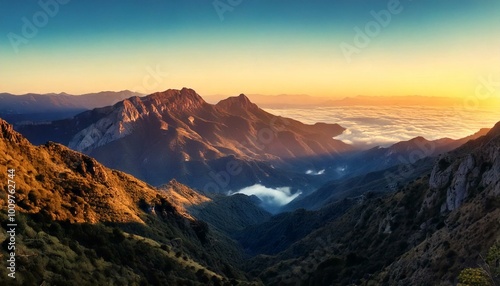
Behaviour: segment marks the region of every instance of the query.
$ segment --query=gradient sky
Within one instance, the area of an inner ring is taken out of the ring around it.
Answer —
[[[217,94],[233,95],[241,93],[274,94],[303,94],[338,97],[360,95],[392,95],[469,96],[474,93],[482,78],[500,79],[500,0],[471,1],[400,0],[402,12],[392,15],[390,23],[347,61],[340,47],[342,43],[354,45],[355,27],[363,28],[373,17],[369,12],[385,9],[390,1],[356,0],[316,1],[292,0],[243,0],[220,18],[212,1],[192,0],[135,0],[69,0],[67,4],[60,4],[57,11],[38,31],[16,46],[11,43],[13,35],[23,37],[23,16],[31,22],[38,16],[38,22],[43,21],[43,10],[37,1],[0,1],[0,92],[25,93],[67,92],[77,94],[107,90],[120,90],[129,89],[147,93],[170,88],[192,87],[202,95]],[[149,75],[157,68],[160,72],[155,76]]]

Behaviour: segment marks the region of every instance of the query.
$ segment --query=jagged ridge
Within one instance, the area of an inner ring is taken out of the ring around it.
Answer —
[[[194,186],[202,188],[213,180],[208,174],[212,171],[219,173],[221,169],[213,169],[222,161],[232,157],[248,167],[255,162],[273,162],[274,166],[281,164],[295,166],[298,160],[310,164],[318,160],[330,160],[341,153],[351,150],[350,146],[331,137],[341,134],[344,129],[336,124],[324,124],[307,125],[291,119],[275,116],[264,111],[248,100],[244,95],[226,100],[216,105],[207,104],[194,90],[184,88],[180,90],[169,90],[144,97],[133,97],[112,106],[85,112],[71,119],[40,126],[23,126],[19,130],[31,140],[41,143],[45,140],[51,140],[66,144],[73,149],[85,152],[108,166],[128,172],[155,185],[164,184],[174,177],[183,183],[192,182]],[[259,172],[246,175],[245,181],[256,183],[273,177],[262,167],[258,167]],[[286,181],[278,184],[284,185],[290,183]],[[221,188],[240,187],[235,185]],[[282,174],[273,178],[283,178]],[[233,185],[237,180],[230,180]],[[298,181],[308,181],[302,178]]]

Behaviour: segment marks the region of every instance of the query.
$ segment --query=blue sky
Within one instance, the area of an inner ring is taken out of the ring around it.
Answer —
[[[237,4],[223,14],[223,21],[211,1],[190,0],[174,1],[149,0],[141,1],[94,1],[65,0],[66,5],[50,0],[42,3],[58,3],[58,12],[47,16],[48,21],[30,38],[23,36],[23,17],[34,23],[34,16],[44,12],[38,1],[10,1],[0,0],[0,91],[16,93],[33,92],[57,92],[82,93],[103,90],[135,89],[146,93],[169,88],[191,87],[203,94],[223,94],[254,93],[273,94],[288,93],[338,97],[361,94],[370,95],[403,95],[412,94],[454,96],[465,96],[473,90],[479,76],[493,75],[500,79],[500,52],[500,1],[399,1],[400,13],[392,14],[390,23],[369,40],[369,44],[347,58],[341,47],[342,42],[353,46],[356,26],[363,31],[367,23],[374,20],[371,12],[386,10],[390,1],[301,1],[251,0],[233,1],[221,0],[216,3]],[[144,84],[151,70],[162,70],[157,80]],[[13,35],[26,38],[25,42],[13,44]]]

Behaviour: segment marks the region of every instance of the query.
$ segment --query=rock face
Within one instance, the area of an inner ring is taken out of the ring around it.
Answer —
[[[22,136],[18,133],[14,131],[13,126],[9,124],[5,121],[1,119],[0,120],[0,138],[3,139],[7,140],[14,143],[27,143],[27,140]]]
[[[74,135],[74,136],[67,146],[73,149],[82,152],[97,148],[106,144],[124,137],[132,133],[133,129],[133,123],[142,116],[138,109],[139,108],[145,108],[137,98],[132,98],[134,99],[122,101],[122,106],[117,107],[110,115],[101,119]],[[148,111],[141,113],[148,116]],[[133,102],[137,103],[135,106]]]
[[[489,129],[483,128],[474,134],[460,139],[453,139],[445,138],[434,140],[428,140],[422,137],[416,137],[407,141],[402,141],[385,148],[377,147],[348,156],[344,160],[337,163],[337,166],[347,171],[350,175],[355,174],[361,174],[386,169],[396,165],[405,164],[413,164],[419,160],[428,157],[435,157],[439,155],[453,150],[471,140],[478,138],[488,133]],[[439,180],[446,180],[446,174],[441,174]]]
[[[496,138],[494,130],[484,137],[491,140],[484,143],[485,139],[472,141],[456,151],[440,157],[431,174],[429,184],[432,192],[446,192],[446,199],[441,208],[441,212],[452,211],[460,207],[463,203],[470,195],[471,191],[475,191],[478,189],[484,189],[493,185],[495,190],[497,188],[500,178],[498,171],[499,151],[499,147],[493,143]],[[482,142],[477,153],[463,155],[458,158],[454,157],[465,149],[470,148],[479,142]],[[434,202],[428,202],[431,206]]]
[[[468,155],[460,164],[453,178],[451,185],[447,191],[446,202],[446,209],[450,211],[458,208],[462,203],[468,195],[469,187],[475,187],[472,183],[468,181],[469,175],[477,176],[479,170],[475,168],[475,161],[472,155]],[[473,173],[471,172],[476,171]]]
[[[445,187],[450,183],[451,179],[452,168],[451,167],[443,166],[443,164],[448,164],[446,158],[440,158],[439,163],[435,165],[432,171],[429,182],[430,187],[434,189],[441,189]],[[443,171],[442,168],[446,168]]]
[[[447,167],[450,165],[446,156],[441,157],[438,164],[434,165],[434,158],[441,154],[453,150],[467,142],[487,134],[490,129],[485,128],[472,135],[456,140],[446,138],[429,141],[422,137],[417,137],[407,141],[402,141],[385,148],[379,147],[359,152],[354,152],[336,161],[328,169],[328,173],[340,176],[325,184],[307,196],[298,199],[287,205],[285,210],[293,210],[298,208],[317,209],[336,200],[342,199],[346,196],[357,196],[369,190],[375,190],[390,191],[416,178],[429,167],[433,169],[429,183],[433,189],[443,189],[451,183],[451,174],[455,169]],[[463,199],[462,195],[457,196],[457,203]],[[429,198],[426,203],[432,205],[433,201]],[[451,193],[449,197],[457,195]]]
[[[482,263],[486,251],[500,235],[498,227],[500,184],[500,122],[484,136],[469,142],[457,149],[442,156],[437,160],[429,179],[429,188],[423,191],[423,200],[418,216],[434,215],[422,225],[422,232],[426,232],[427,238],[403,255],[388,268],[386,279],[390,282],[400,281],[403,276],[404,281],[419,284],[429,284],[433,276],[437,278],[436,272],[443,276],[438,280],[447,281],[445,285],[454,283],[459,271],[467,267],[473,267]],[[442,267],[446,272],[436,270],[432,267]],[[444,222],[433,226],[433,222],[440,220]],[[430,264],[423,267],[426,263]]]

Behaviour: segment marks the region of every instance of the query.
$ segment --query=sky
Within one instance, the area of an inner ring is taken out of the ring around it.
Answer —
[[[337,98],[360,95],[384,96],[413,95],[463,97],[474,95],[485,79],[500,86],[500,33],[500,0],[475,1],[415,0],[364,0],[309,1],[299,0],[217,0],[213,1],[191,0],[106,0],[61,0],[15,1],[0,0],[0,91],[18,94],[58,92],[80,94],[105,90],[133,90],[148,94],[162,89],[189,87],[203,95],[224,94],[305,94]]]

